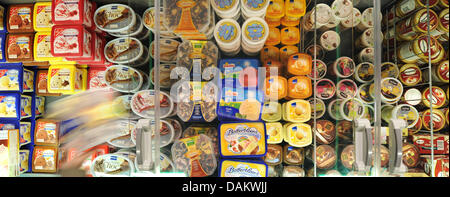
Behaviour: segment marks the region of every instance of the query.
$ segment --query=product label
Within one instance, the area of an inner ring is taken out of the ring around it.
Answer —
[[[41,143],[50,143],[50,144],[58,142],[57,141],[57,137],[56,129],[57,125],[54,123],[41,121],[39,122],[38,122],[36,126],[35,141]]]
[[[414,85],[418,83],[421,79],[421,72],[419,68],[412,66],[405,69],[401,69],[400,76],[401,81],[406,85]]]
[[[50,28],[53,26],[52,19],[52,9],[51,5],[43,5],[41,6],[37,6],[36,16],[35,17],[36,27],[41,28]]]
[[[132,16],[130,12],[129,8],[123,6],[115,5],[111,5],[113,6],[108,6],[98,11],[97,15],[95,17],[96,22],[97,20],[97,25],[105,29],[112,30],[121,29],[129,26],[132,22]],[[126,18],[123,19],[124,15]],[[117,19],[121,19],[122,20],[117,20]]]
[[[266,152],[266,146],[265,148],[266,139],[264,127],[264,123],[231,123],[229,124],[222,124],[220,129],[221,137],[220,135],[221,145],[221,151],[222,155],[227,156],[242,156],[261,155]]]
[[[81,52],[80,49],[81,51],[79,44],[79,35],[80,33],[78,29],[72,29],[74,28],[66,29],[62,28],[58,28],[54,30],[55,34],[51,36],[55,36],[53,45],[54,49],[54,53],[59,54],[63,54],[70,53],[77,54]]]
[[[18,102],[16,101],[16,97],[12,96],[0,96],[0,117],[11,118],[16,118],[17,116],[17,110],[16,112]]]
[[[3,91],[10,91],[12,90],[19,91],[19,70],[11,69],[0,69],[0,90]]]
[[[248,23],[244,30],[245,34],[245,35],[249,40],[257,42],[263,40],[263,39],[267,33],[263,23],[262,23],[258,21],[253,21]]]
[[[266,166],[263,164],[250,163],[244,162],[224,161],[222,164],[222,170],[221,177],[265,177],[266,175]]]
[[[31,58],[32,53],[31,49],[32,43],[29,42],[31,42],[30,37],[26,36],[11,36],[10,34],[8,42],[8,58],[13,59],[22,59]]]
[[[54,150],[52,149],[48,149],[36,148],[35,151],[34,159],[33,163],[34,169],[41,170],[49,170],[51,171],[56,170],[56,162],[55,157],[56,159],[56,154]]]
[[[38,35],[37,38],[37,45],[35,46],[36,48],[36,57],[34,58],[44,58],[53,57],[51,53],[51,35]]]
[[[57,0],[53,3],[55,3],[54,8],[55,6],[54,13],[54,17],[55,21],[76,21],[80,20],[81,14],[85,14],[81,12],[81,7],[82,1],[86,1],[84,0]]]
[[[50,89],[55,90],[71,90],[72,86],[71,87],[72,79],[71,81],[72,76],[71,69],[68,69],[63,68],[59,69],[52,69],[51,72],[51,77],[49,80],[50,85]]]
[[[32,19],[31,21],[32,13],[32,9],[29,7],[14,7],[10,8],[10,16],[9,21],[10,29],[12,30],[27,29],[31,29],[32,27]]]

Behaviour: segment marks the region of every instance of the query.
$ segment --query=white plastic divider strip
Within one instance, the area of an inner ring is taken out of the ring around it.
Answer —
[[[375,157],[374,162],[374,176],[376,177],[380,176],[381,168],[381,157],[380,153],[381,145],[381,93],[380,95],[381,89],[381,55],[382,47],[381,45],[382,41],[380,37],[375,35],[380,35],[381,31],[381,23],[375,22],[374,25],[374,35],[375,39],[374,46],[374,68],[375,66],[374,92],[376,92],[375,97],[375,122],[374,127],[375,131],[374,136],[374,153]],[[381,5],[381,1],[377,0],[373,0],[374,9],[373,16],[373,21],[378,21],[380,15]]]

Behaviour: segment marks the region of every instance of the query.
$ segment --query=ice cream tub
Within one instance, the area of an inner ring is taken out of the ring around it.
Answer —
[[[80,91],[85,90],[87,81],[87,72],[85,73],[82,71],[86,69],[80,69],[73,65],[51,65],[49,68],[47,79],[48,78],[47,88],[50,93],[74,94]]]
[[[214,83],[200,82],[184,82],[178,90],[178,94],[174,96],[176,105],[176,114],[182,121],[187,122],[211,122],[216,119],[217,115],[216,110],[218,106],[217,104],[219,95],[219,91]]]
[[[381,99],[383,103],[389,103],[396,102],[400,100],[403,93],[403,86],[399,80],[394,78],[383,78],[381,82]]]
[[[270,102],[265,102],[263,106],[262,111],[261,119],[266,122],[276,122],[281,120],[282,118],[282,107],[280,103],[276,102],[272,102],[268,101]]]
[[[182,67],[186,68],[191,72],[195,66],[199,65],[203,73],[204,68],[213,67],[217,67],[218,63],[219,55],[219,50],[215,44],[211,41],[203,41],[185,40],[179,45],[177,55],[177,67]]]
[[[219,128],[219,152],[222,157],[227,158],[233,157],[236,158],[247,158],[262,157],[266,155],[267,149],[267,143],[265,125],[263,122],[251,122],[247,123],[224,123],[220,124]]]
[[[436,86],[432,86],[431,91],[432,92],[430,96],[430,89],[428,86],[422,93],[422,101],[424,105],[428,108],[433,107],[431,108],[436,109],[440,108],[446,104],[447,104],[447,102],[445,92],[442,88]]]
[[[310,102],[311,108],[311,117],[317,119],[321,118],[325,115],[326,111],[326,106],[323,100],[316,98],[310,98],[308,101]]]
[[[7,31],[10,33],[30,33],[34,32],[33,25],[33,4],[18,4],[14,5],[9,5],[8,10],[6,17],[7,17]]]
[[[411,106],[416,106],[420,104],[422,100],[422,94],[418,89],[414,88],[409,88],[411,89],[406,90],[403,95],[401,102],[401,103],[406,104],[413,105]]]
[[[154,28],[155,24],[155,18],[154,7],[149,7],[144,13],[142,19],[143,17],[143,23],[145,27],[149,30],[154,33],[155,32]],[[177,34],[176,36],[173,32],[169,32],[163,21],[165,20],[163,8],[161,8],[160,15],[160,33],[161,37],[166,38],[177,38]]]
[[[359,48],[361,49],[369,47],[374,47],[375,39],[376,34],[374,32],[374,28],[370,28],[368,29],[367,29],[359,36],[355,42],[355,45]],[[383,38],[385,36],[381,33],[379,38]]]
[[[357,119],[361,119],[364,116],[365,112],[365,108],[363,103],[361,100],[354,98],[347,98],[349,99],[345,99],[340,106],[340,112],[344,119],[349,121],[353,121]]]
[[[313,57],[313,60],[319,60],[323,59],[325,55],[325,51],[324,50],[321,46],[316,44],[313,44],[309,46],[304,51],[312,57]]]
[[[418,11],[413,15],[405,20],[400,22],[397,26],[396,30],[399,37],[402,40],[410,41],[416,39],[420,34],[427,33],[428,31],[432,32],[437,28],[439,21],[438,15],[432,10],[429,10],[430,17],[428,17],[428,13],[427,9],[422,9]],[[430,25],[428,30],[428,20]]]
[[[374,26],[375,21],[373,21],[374,17],[373,11],[374,9],[375,8],[371,7],[366,9],[362,12],[361,22],[356,26],[359,31],[363,31],[369,28],[373,28]],[[379,16],[379,18],[377,22],[381,24],[382,20],[382,14],[380,11]]]
[[[265,124],[266,128],[267,138],[267,143],[270,144],[277,144],[281,143],[284,139],[284,133],[282,124],[279,122],[266,122]],[[268,152],[270,152],[269,149]]]
[[[33,53],[33,44],[34,34],[8,34],[7,37],[5,44],[6,60],[9,62],[25,62],[32,61],[34,60]]]
[[[287,85],[288,89],[288,97],[292,99],[304,99],[309,97],[312,96],[312,86],[311,79],[305,76],[297,76],[290,78]]]
[[[39,96],[34,96],[33,94],[33,101],[36,103],[32,106],[34,106],[34,111],[31,113],[33,114],[32,116],[36,118],[43,116],[45,112],[45,97]]]
[[[268,175],[268,168],[267,164],[261,161],[245,160],[247,161],[231,160],[222,160],[219,166],[220,171],[219,173],[219,177],[267,177]]]
[[[353,2],[349,0],[336,0],[331,4],[331,8],[333,16],[334,17],[338,18],[340,20],[344,20],[348,17],[352,15],[353,7]]]
[[[203,177],[208,176],[213,174],[217,167],[216,157],[214,156],[213,147],[211,140],[208,136],[202,134],[187,138],[183,138],[179,140],[175,141],[171,148],[172,158],[175,165],[175,171],[180,171],[185,172],[187,176],[192,177]],[[194,169],[193,166],[198,166]],[[202,146],[199,145],[202,144]]]
[[[283,162],[284,164],[293,165],[300,165],[304,164],[305,156],[305,152],[304,148],[291,146],[289,145],[284,145],[283,148]]]
[[[280,29],[271,27],[269,27],[269,35],[267,40],[266,41],[265,45],[268,46],[272,46],[280,44],[281,40],[281,36]]]
[[[445,116],[443,112],[437,109],[433,109],[433,113],[432,114],[430,109],[429,109],[419,114],[423,119],[423,128],[429,131],[431,130],[431,122],[432,120],[433,130],[435,132],[437,132],[445,128]]]
[[[367,62],[374,63],[374,48],[370,47],[368,47],[361,50],[361,52],[357,55],[359,56],[357,56],[360,63]]]
[[[49,32],[47,31],[51,31],[52,26],[54,25],[52,21],[52,2],[38,2],[34,4],[33,15],[33,20],[34,30],[38,32],[44,31]]]
[[[174,62],[176,62],[177,58],[177,55],[178,47],[181,43],[176,40],[172,39],[169,39],[163,38],[161,40],[160,38],[160,43],[159,47],[160,53],[160,61],[163,62],[169,63]],[[154,57],[154,50],[155,45],[154,40],[150,45],[150,49],[151,51],[150,55],[153,59]]]
[[[115,33],[120,32],[124,32],[128,31],[135,25],[137,21],[137,17],[133,9],[127,5],[121,4],[108,4],[103,6],[102,6],[97,9],[94,14],[94,22],[97,27],[101,30],[107,32],[111,32]]]
[[[406,64],[402,66],[399,71],[400,72],[399,77],[399,78],[403,85],[408,86],[412,86],[416,85],[421,82],[422,78],[422,72],[420,68],[417,65],[413,64]]]
[[[374,79],[374,66],[372,63],[366,62],[365,63],[361,63],[356,66],[356,71],[355,69],[354,77],[357,81],[361,83],[365,83],[372,82]]]
[[[268,146],[268,150],[266,155],[264,158],[264,162],[269,165],[274,166],[282,163],[283,159],[282,157],[283,155],[283,149],[281,145],[269,144]]]
[[[131,108],[133,112],[143,118],[154,118],[155,109],[154,100],[155,91],[153,90],[143,90],[134,94],[131,101]],[[161,91],[159,96],[160,100],[160,117],[163,118],[168,117],[171,113],[173,109],[174,106],[173,101],[171,97],[168,93]]]
[[[353,169],[353,165],[355,161],[355,149],[354,145],[347,145],[342,151],[340,156],[341,162],[345,168],[351,170]]]
[[[339,35],[334,31],[330,30],[323,33],[322,34],[319,41],[320,45],[327,51],[332,51],[336,49],[340,46],[341,39]]]
[[[433,82],[442,83],[448,83],[449,81],[449,62],[450,61],[446,60],[438,64],[434,65],[431,67],[432,75],[432,80]],[[425,82],[429,82],[429,71],[428,69],[423,72],[423,79]]]
[[[110,35],[117,37],[132,37],[141,38],[145,36],[148,32],[149,31],[148,29],[144,27],[144,22],[143,24],[141,16],[137,15],[136,16],[136,20],[135,25],[126,30],[121,32],[109,32]]]
[[[286,64],[287,65],[289,58],[293,55],[299,53],[299,50],[297,46],[284,46],[279,49],[279,60],[282,64]]]
[[[131,37],[127,37],[125,38],[117,38],[113,40],[108,42],[105,47],[105,56],[108,61],[116,64],[133,65],[143,61],[146,59],[148,54],[144,54],[144,46],[140,41],[135,38]]]
[[[11,64],[9,65],[2,65],[2,67],[0,70],[0,91],[13,92],[11,91],[18,92],[34,92],[34,72],[24,68],[20,65],[16,64]]]
[[[412,12],[422,8],[426,8],[429,6],[430,9],[434,7],[438,4],[440,0],[430,0],[429,3],[430,4],[427,4],[427,0],[403,0],[398,2],[396,8],[395,13],[397,17],[400,17],[405,16]]]
[[[214,37],[219,47],[224,51],[234,51],[240,48],[241,42],[241,30],[240,26],[238,22],[232,19],[221,19],[217,24],[214,29]]]
[[[160,67],[159,71],[160,73],[160,87],[163,88],[167,89],[171,87],[176,81],[175,79],[171,79],[170,76],[171,73],[174,68],[176,68],[176,64],[161,64]],[[154,68],[152,68],[150,72],[150,80],[153,85],[154,83]]]
[[[285,9],[286,17],[293,18],[300,18],[305,15],[307,5],[305,0],[288,0],[290,1],[285,1]]]
[[[284,0],[273,0],[269,2],[269,5],[266,11],[266,19],[275,20],[281,20],[281,18],[285,16],[286,12],[285,11],[285,5]]]
[[[263,67],[265,68],[266,72],[266,79],[267,81],[267,77],[281,76],[284,75],[284,67],[282,63],[278,61],[272,60],[267,60],[263,62]]]
[[[91,174],[95,177],[128,177],[132,175],[134,173],[135,169],[134,163],[129,158],[124,155],[120,154],[106,154],[104,155],[100,155],[95,158],[92,162],[90,169]]]
[[[264,44],[269,36],[269,27],[268,25],[263,19],[255,17],[254,17],[247,19],[242,26],[242,36],[244,45],[243,45],[245,48],[246,44],[259,46],[260,45],[264,45]]]
[[[0,34],[7,33],[7,27],[6,20],[5,20],[7,17],[7,11],[4,6],[0,5]]]
[[[310,79],[314,80],[318,80],[323,79],[326,75],[327,71],[327,67],[325,63],[322,61],[318,59],[314,60],[312,60],[312,69],[311,73],[307,75]]]
[[[419,119],[419,113],[416,108],[410,105],[406,104],[402,104],[397,106],[392,110],[392,116],[393,118],[405,120],[407,123],[407,128],[413,128],[417,123]]]
[[[327,100],[333,98],[336,92],[336,87],[333,81],[332,81],[328,79],[322,79],[318,81],[317,80],[316,89],[317,93],[317,97],[323,100]]]
[[[394,78],[398,78],[400,73],[399,68],[397,65],[391,62],[383,62],[381,66],[381,77],[384,78],[389,78],[387,77]]]
[[[373,97],[370,93],[370,84],[363,84],[359,86],[357,94],[357,98],[364,102],[364,103],[368,104],[372,104],[374,102],[374,98]]]
[[[264,100],[262,91],[260,91],[254,88],[235,88],[225,85],[222,91],[222,96],[218,108],[217,113],[220,121],[228,120],[241,121],[256,121],[260,120],[261,112]]]
[[[337,96],[342,99],[352,98],[356,97],[356,96],[358,89],[357,85],[356,84],[353,80],[346,79],[338,82],[336,89],[337,89]]]
[[[353,8],[352,15],[349,16],[345,19],[340,21],[340,26],[344,29],[356,27],[361,22],[362,16],[361,12],[357,8]]]
[[[336,165],[337,160],[337,156],[334,148],[328,145],[321,145],[316,148],[315,155],[318,169],[329,169]]]
[[[269,0],[262,0],[258,1],[246,0],[241,0],[241,6],[244,16],[245,14],[248,18],[251,17],[260,17],[265,15],[266,13],[266,11],[269,6]]]
[[[341,115],[340,107],[343,103],[344,100],[342,99],[334,99],[336,100],[332,100],[329,104],[327,110],[330,117],[335,120],[344,120],[344,118],[342,114]]]
[[[295,99],[288,102],[284,104],[283,109],[283,116],[286,121],[297,123],[303,123],[309,121],[311,118],[311,107],[309,102],[304,100],[299,99]]]
[[[84,25],[90,29],[94,24],[92,18],[94,15],[94,8],[92,3],[88,0],[52,0],[52,20],[55,25]]]
[[[306,13],[302,20],[302,23],[305,29],[305,30],[310,31],[321,27],[327,24],[331,19],[333,17],[331,8],[327,4],[321,3],[319,3],[310,11]]]
[[[352,76],[353,75],[354,75],[356,67],[355,63],[351,58],[347,57],[344,56],[339,58],[334,62],[332,63],[328,69],[329,70],[331,75],[334,75],[339,77],[340,78],[347,78]]]
[[[437,58],[442,54],[438,41],[434,37],[430,37],[430,44],[428,41],[428,36],[424,35],[420,35],[417,39],[409,42],[405,42],[399,46],[397,50],[398,57],[402,62],[407,63],[419,63],[422,59],[428,61],[429,56],[431,56],[432,62],[430,63],[436,63],[436,60],[438,60],[441,58]],[[428,45],[432,46],[429,50]],[[422,60],[421,64],[424,64]],[[431,53],[427,52],[431,51]]]
[[[330,144],[335,141],[336,135],[336,131],[334,123],[328,120],[317,120],[317,122],[315,132],[316,139],[318,143],[323,144]]]
[[[115,66],[108,67],[105,72],[105,81],[108,87],[120,92],[128,93],[132,92],[136,92],[140,90],[143,84],[143,77],[140,71],[137,70],[131,67],[126,66],[122,65],[113,65]]]
[[[218,140],[219,140],[217,128],[213,127],[206,126],[200,125],[194,125],[196,124],[189,126],[188,128],[183,131],[181,138],[193,137],[194,136],[198,135],[203,134],[209,137],[212,143],[214,151],[214,154],[217,158],[219,155],[219,144]]]
[[[34,41],[34,48],[33,46],[34,52],[34,60],[37,61],[62,61],[65,59],[62,57],[54,57],[51,52],[51,43],[52,45],[51,38],[51,32],[38,32],[35,34]]]
[[[216,1],[211,1],[211,5],[217,15],[222,18],[232,18],[239,14],[240,10],[240,0],[233,0],[229,1],[219,0],[214,0]]]
[[[289,74],[298,76],[301,75],[306,75],[311,74],[312,68],[312,58],[310,55],[303,53],[297,53],[290,56],[287,63],[287,71]]]
[[[83,26],[79,25],[66,25],[62,26],[60,25],[56,25],[52,27],[51,43],[51,47],[52,55],[56,57],[64,57],[85,58],[92,59],[95,44],[92,40],[94,39],[92,33]]]
[[[362,118],[369,120],[370,123],[373,124],[375,120],[374,121],[375,117],[375,111],[373,106],[371,105],[365,105],[364,104],[365,112]]]
[[[433,31],[429,33],[433,36],[447,35],[448,38],[449,30],[449,9],[447,6],[447,8],[442,10],[439,14],[438,25],[436,29]]]
[[[266,77],[265,84],[265,88],[264,86],[265,92],[265,98],[272,100],[280,100],[287,96],[288,94],[288,90],[287,92],[288,87],[288,83],[286,79],[284,77],[278,76],[271,76],[267,78]]]
[[[284,167],[282,172],[281,177],[305,177],[305,171],[302,167],[298,166],[291,166],[289,165]]]
[[[131,136],[134,131],[132,131],[136,129],[136,123],[138,122],[132,121],[124,120],[119,123],[120,127],[120,130],[114,132],[117,132],[121,134],[121,136],[119,137],[114,138],[110,139],[107,140],[107,143],[115,147],[122,148],[132,148],[136,146],[135,142],[132,141]]]
[[[56,173],[58,168],[58,148],[56,147],[42,146],[37,146],[33,149],[32,162],[32,172],[35,173],[42,173],[40,172],[49,173]]]
[[[295,45],[299,43],[300,39],[300,31],[298,28],[294,27],[287,27],[280,30],[281,38],[281,44],[286,45]]]

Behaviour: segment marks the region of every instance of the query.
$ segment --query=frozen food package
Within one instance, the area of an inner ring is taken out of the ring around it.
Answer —
[[[175,79],[171,79],[171,75],[172,71],[176,68],[176,64],[174,63],[169,63],[167,64],[160,64],[159,73],[160,71],[160,88],[167,89],[171,88],[173,84],[174,84],[178,81]],[[154,68],[152,68],[150,72],[150,82],[153,84],[155,84],[154,77]]]
[[[213,127],[207,127],[200,125],[191,125],[191,126],[185,129],[182,134],[181,138],[185,138],[190,137],[197,135],[203,134],[208,136],[208,138],[209,136],[214,147],[214,153],[217,158],[219,155],[219,150],[218,133],[217,128]]]
[[[311,97],[313,93],[312,84],[311,79],[305,76],[296,76],[290,78],[287,83],[287,87],[288,89],[287,94],[288,98],[293,99],[305,99]]]
[[[5,48],[6,39],[6,37],[7,39],[6,34],[0,33],[0,62],[4,62],[6,61]]]
[[[268,78],[266,78],[265,86],[264,91],[265,89],[265,98],[267,99],[276,100],[280,100],[287,96],[288,93],[287,92],[288,86],[286,78],[279,76],[272,76]]]
[[[6,58],[8,62],[26,62],[33,61],[33,44],[34,34],[8,34],[6,41],[7,39],[7,41],[5,45],[6,50]]]
[[[2,91],[11,92],[11,91],[24,93],[25,92],[34,92],[34,72],[24,68],[21,65],[17,64],[6,64],[1,66],[3,67],[0,70],[0,91]]]
[[[52,0],[52,22],[56,25],[84,25],[89,28],[93,27],[93,22],[92,20],[94,12],[94,8],[92,2],[89,0]]]
[[[0,5],[0,34],[2,34],[7,32],[7,27],[5,18],[6,19],[7,17],[7,9],[2,5]],[[0,59],[1,61],[1,57]]]
[[[51,47],[52,55],[56,57],[70,57],[83,59],[93,59],[93,50],[95,44],[93,41],[93,34],[89,31],[82,25],[56,25],[52,27],[51,43]]]
[[[58,151],[57,147],[40,146],[36,146],[33,151],[32,162],[32,172],[37,173],[53,173],[57,172],[58,160]]]
[[[177,54],[178,48],[181,43],[174,39],[162,38],[161,40],[160,38],[160,43],[159,47],[160,53],[160,61],[163,62],[169,63],[176,62],[177,60]],[[150,45],[150,49],[151,53],[150,54],[153,59],[154,57],[154,43],[153,41]]]
[[[47,32],[51,31],[52,26],[54,25],[52,19],[52,2],[38,2],[34,4],[33,15],[33,20],[34,30],[37,32]]]
[[[51,43],[52,45],[51,37],[51,35],[52,37],[51,30],[47,32],[38,32],[35,34],[34,41],[34,48],[33,46],[34,52],[34,60],[37,61],[63,61],[65,57],[54,57],[51,52]]]
[[[264,103],[262,111],[261,119],[266,122],[276,122],[281,120],[282,116],[282,108],[280,103],[278,102],[270,101]]]
[[[30,172],[31,169],[29,165],[30,154],[30,150],[26,150],[24,149],[19,151],[19,172],[20,174],[28,172]]]
[[[217,115],[216,111],[217,107],[218,97],[220,93],[218,87],[213,83],[201,82],[197,82],[188,82],[184,83],[180,88],[179,86],[176,102],[177,100],[176,112],[177,116],[184,122],[211,122],[216,119]]]
[[[48,78],[48,70],[38,70],[36,78],[36,95],[41,96],[59,96],[62,94],[60,93],[50,93],[48,90],[47,80]]]
[[[45,97],[39,96],[37,96],[33,95],[33,100],[35,101],[33,115],[34,118],[42,117],[45,113]]]
[[[214,42],[208,41],[184,41],[179,45],[177,55],[177,66],[186,68],[191,71],[198,68],[197,67],[201,68],[201,72],[208,67],[217,67],[217,64],[219,56],[219,51],[217,47]]]
[[[294,147],[305,147],[311,144],[313,139],[312,134],[311,126],[307,124],[303,123],[288,123],[283,126],[285,138],[283,139],[290,145]]]
[[[155,32],[154,28],[155,24],[155,18],[154,7],[149,7],[144,13],[142,18],[144,26],[148,29],[153,32]],[[165,17],[164,14],[164,8],[161,7],[160,16],[160,33],[161,37],[166,38],[177,38],[177,35],[167,29],[167,28],[164,24]]]
[[[87,73],[84,73],[83,70],[78,68],[74,65],[53,65],[49,67],[47,88],[50,93],[74,94],[79,92],[85,90],[86,85],[87,81]]]
[[[299,165],[304,164],[305,156],[305,152],[303,148],[299,148],[287,145],[286,144],[283,148],[283,161],[285,164],[292,165]]]
[[[134,94],[131,100],[131,108],[133,112],[143,118],[147,118],[151,119],[154,118],[155,112],[155,90],[143,90]],[[160,101],[160,117],[163,118],[167,117],[171,115],[174,108],[174,103],[171,96],[168,93],[161,91],[159,97]]]
[[[143,45],[141,41],[136,38],[132,37],[124,37],[122,38],[117,38],[110,41],[106,44],[104,52],[106,59],[110,62],[117,64],[128,65],[133,67],[137,67],[144,64],[148,61],[149,56],[147,47]]]
[[[33,4],[15,4],[17,5],[12,5],[8,7],[7,20],[7,28],[9,33],[30,33],[34,32],[33,25]]]
[[[283,128],[282,124],[279,122],[267,122],[266,124],[265,122],[267,137],[268,137],[267,142],[269,144],[277,144],[281,143],[284,139],[284,135]]]
[[[221,157],[228,158],[249,158],[262,157],[266,155],[267,151],[267,142],[265,126],[263,122],[245,122],[243,123],[221,123],[219,127],[219,148]]]
[[[60,126],[60,122],[55,120],[47,119],[40,119],[36,121],[34,136],[35,143],[36,145],[53,146],[58,146],[59,144]]]
[[[309,102],[301,99],[297,99],[289,101],[283,104],[283,114],[284,120],[291,122],[300,123],[306,122],[310,120],[311,116],[311,106]]]
[[[183,37],[187,39],[196,39],[205,40],[207,36],[205,35],[212,20],[211,15],[212,10],[210,5],[210,1],[208,0],[191,1],[187,0],[168,0],[163,2],[164,19],[164,24],[168,30]]]
[[[106,154],[98,156],[93,160],[90,169],[90,173],[95,177],[128,177],[132,175],[135,171],[134,162],[128,157],[122,154],[118,153],[114,153],[110,154]]]
[[[283,150],[281,146],[282,145],[277,145],[269,144],[266,156],[264,158],[265,163],[271,165],[277,165],[282,163],[283,159]]]
[[[261,161],[256,161],[250,160],[250,161],[228,160],[222,160],[219,167],[220,170],[219,177],[267,177],[268,173],[268,165]]]
[[[229,86],[225,85],[225,86],[222,90],[222,95],[218,107],[217,113],[220,121],[226,120],[247,121],[257,121],[261,119],[261,114],[262,106],[264,101],[262,92],[254,88],[235,88],[229,85]]]
[[[274,46],[264,46],[260,53],[261,61],[261,62],[265,62],[267,60],[279,61],[280,57],[280,49]]]
[[[175,165],[176,171],[181,171],[185,172],[187,176],[192,177],[202,177],[209,176],[213,174],[217,167],[217,161],[213,151],[213,145],[210,138],[205,135],[201,134],[191,137],[185,138],[175,141],[171,148],[172,156],[173,161]]]

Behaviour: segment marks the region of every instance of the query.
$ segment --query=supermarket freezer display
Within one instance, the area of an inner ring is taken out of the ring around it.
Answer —
[[[37,111],[12,118],[0,117],[3,132],[20,128],[29,144],[16,143],[21,149],[8,148],[10,155],[20,154],[19,160],[9,155],[3,160],[18,163],[5,165],[11,176],[58,176],[65,171],[63,164],[80,157],[87,157],[82,167],[84,176],[138,176],[243,177],[404,176],[448,176],[448,87],[448,28],[448,0],[430,1],[429,10],[423,0],[374,1],[366,0],[261,0],[135,1],[81,0],[71,7],[64,0],[48,2],[25,1],[20,4],[6,0],[4,6],[4,30],[0,34],[7,44],[3,49],[7,63],[1,65],[9,79],[14,79],[12,69],[19,69],[18,82],[20,89],[1,89],[2,96],[25,100],[14,110],[30,103]],[[10,13],[19,12],[21,19]],[[156,124],[161,132],[154,132]]]

